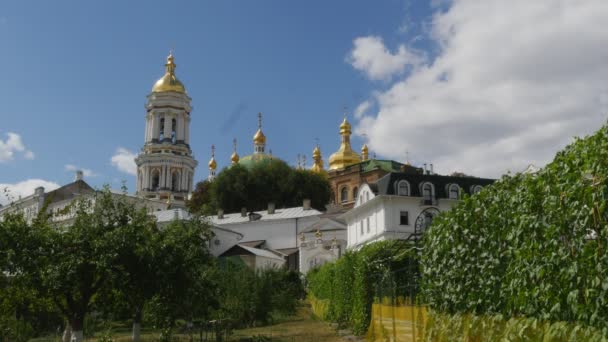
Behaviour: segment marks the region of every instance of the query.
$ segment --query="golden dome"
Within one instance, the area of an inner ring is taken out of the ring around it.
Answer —
[[[369,150],[366,144],[365,143],[362,147],[361,152],[362,160],[364,161],[368,159],[368,154]]]
[[[254,144],[262,145],[266,143],[266,138],[264,134],[261,129],[260,127],[255,134],[253,138]]]
[[[238,163],[240,158],[239,157],[239,156],[236,151],[234,151],[231,156],[231,160],[233,165],[237,164]]]
[[[176,78],[175,73],[176,64],[174,62],[174,58],[171,52],[167,58],[166,68],[166,72],[154,85],[151,92],[173,92],[186,93],[184,85]]]
[[[340,126],[341,144],[339,150],[330,156],[329,163],[329,169],[331,170],[340,169],[348,166],[354,164],[361,162],[361,157],[357,153],[353,151],[350,144],[351,126],[345,117],[343,121]]]
[[[212,157],[208,164],[209,168],[210,169],[215,170],[217,167],[217,163],[214,157]]]
[[[317,145],[313,151],[313,166],[311,167],[311,171],[318,173],[325,173],[323,162],[320,149]]]
[[[343,120],[343,121],[340,126],[340,133],[341,135],[346,134],[350,135],[351,133],[351,126],[346,117]]]

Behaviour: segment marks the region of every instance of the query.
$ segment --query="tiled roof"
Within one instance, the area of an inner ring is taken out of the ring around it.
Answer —
[[[267,210],[254,212],[255,214],[260,215],[260,219],[255,221],[266,221],[298,218],[322,215],[322,213],[312,208],[307,210],[302,207],[294,207],[292,208],[276,209],[274,214],[268,214]],[[247,223],[251,222],[248,215],[244,217],[239,212],[237,213],[224,214],[223,219],[218,219],[217,215],[211,216],[209,218],[213,224],[217,225]]]

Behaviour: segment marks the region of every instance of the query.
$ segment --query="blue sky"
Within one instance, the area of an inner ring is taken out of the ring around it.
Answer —
[[[124,179],[133,187],[135,177],[118,171],[109,161],[119,146],[136,152],[143,143],[145,98],[155,80],[163,74],[165,58],[171,46],[175,49],[178,77],[184,82],[193,101],[191,132],[193,150],[201,165],[196,172],[198,180],[206,176],[210,144],[216,144],[218,161],[221,167],[230,159],[232,137],[237,137],[240,155],[250,154],[252,147],[251,138],[256,128],[256,115],[260,110],[264,115],[264,130],[273,153],[294,164],[298,153],[310,155],[317,137],[326,157],[338,147],[337,128],[342,118],[342,106],[348,106],[350,111],[369,95],[373,85],[345,61],[355,38],[362,35],[377,34],[387,37],[387,42],[416,34],[399,32],[409,10],[421,17],[430,13],[428,8],[418,8],[401,1],[372,2],[366,1],[316,1],[297,2],[275,1],[217,1],[144,2],[22,1],[0,4],[0,40],[3,46],[0,62],[4,69],[0,84],[1,110],[0,139],[6,140],[8,131],[19,134],[25,148],[36,154],[32,161],[18,153],[9,161],[0,164],[0,183],[13,183],[30,178],[39,178],[63,184],[73,178],[73,172],[65,169],[67,164],[92,170],[96,176],[87,179],[98,187],[106,181],[117,187],[117,180]],[[356,147],[362,140],[354,138]]]
[[[413,163],[435,163],[435,170],[445,174],[455,171],[495,178],[510,170],[518,172],[530,164],[543,165],[575,136],[591,133],[605,123],[608,110],[608,31],[602,29],[608,18],[608,1],[592,0],[582,3],[548,0],[528,1],[474,0],[388,1],[17,1],[0,3],[0,64],[4,68],[0,82],[0,186],[11,186],[16,193],[28,193],[34,184],[64,184],[72,180],[74,167],[90,170],[87,180],[96,187],[108,183],[117,188],[124,179],[131,190],[136,179],[110,162],[120,148],[136,154],[144,142],[144,102],[154,82],[161,76],[169,49],[174,47],[178,74],[192,99],[191,145],[199,164],[195,179],[205,179],[211,144],[216,144],[219,167],[226,166],[236,136],[240,156],[251,153],[257,111],[264,113],[264,128],[272,153],[294,165],[298,153],[309,156],[318,137],[325,160],[339,147],[338,126],[347,105],[354,131],[353,144],[358,150],[365,140],[379,157],[403,161],[407,150]]]

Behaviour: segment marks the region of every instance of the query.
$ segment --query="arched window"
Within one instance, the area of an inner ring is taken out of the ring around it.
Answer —
[[[353,190],[353,197],[352,195],[353,200],[357,197],[358,193],[358,187],[354,187]]]
[[[448,198],[451,199],[458,199],[459,195],[459,186],[456,184],[451,184],[449,185],[448,194]]]
[[[160,119],[159,137],[159,141],[162,141],[164,138],[165,119],[163,118]]]
[[[172,119],[172,123],[171,138],[172,143],[175,143],[176,141],[176,137],[177,123],[176,119]]]
[[[172,173],[172,180],[171,187],[172,191],[178,191],[179,189],[179,171],[178,173],[177,171]]]
[[[423,184],[422,188],[422,192],[424,200],[432,200],[434,196],[434,189],[432,184],[428,182],[427,182]]]
[[[398,184],[397,194],[400,196],[409,196],[410,194],[410,188],[409,183],[405,180],[401,180]]]
[[[471,193],[474,194],[475,194],[481,191],[482,189],[483,188],[479,185],[474,185],[472,188]]]
[[[152,176],[151,187],[152,191],[157,191],[159,187],[160,181],[160,173],[158,169],[154,169],[152,172]]]
[[[347,187],[343,187],[341,190],[340,197],[340,201],[343,203],[348,201],[348,191]]]

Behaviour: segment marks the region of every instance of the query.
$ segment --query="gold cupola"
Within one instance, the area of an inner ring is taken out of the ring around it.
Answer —
[[[216,175],[217,163],[215,159],[215,147],[213,144],[211,147],[211,158],[208,164],[209,169],[209,173],[208,180],[210,181],[214,180]]]
[[[361,158],[357,153],[353,151],[350,142],[351,128],[350,124],[345,117],[343,121],[340,126],[341,144],[339,150],[330,156],[329,161],[329,170],[334,170],[343,168],[348,166],[354,164],[361,162]]]
[[[167,63],[165,64],[166,70],[165,74],[155,83],[152,89],[152,92],[171,92],[186,93],[184,85],[176,78],[175,73],[176,64],[174,62],[174,57],[172,51],[167,58]]]
[[[213,145],[211,146],[212,152],[212,156],[208,164],[209,169],[212,170],[216,170],[217,168],[217,163],[214,157],[215,157],[215,153],[214,155],[215,150],[215,146]]]
[[[324,164],[319,146],[315,146],[315,147],[313,151],[313,166],[311,167],[311,171],[323,174],[327,172],[324,169]]]
[[[254,145],[265,145],[266,141],[266,137],[262,131],[262,114],[258,112],[258,129],[256,133],[254,134],[253,139]],[[264,150],[260,151],[263,152],[263,151]],[[257,148],[256,151],[257,153]]]
[[[230,159],[231,159],[232,165],[236,165],[239,161],[239,156],[237,152],[237,142],[236,138],[234,139],[233,140],[233,152]]]
[[[361,160],[364,161],[368,160],[368,156],[369,150],[367,145],[365,143],[362,147],[361,152]]]

